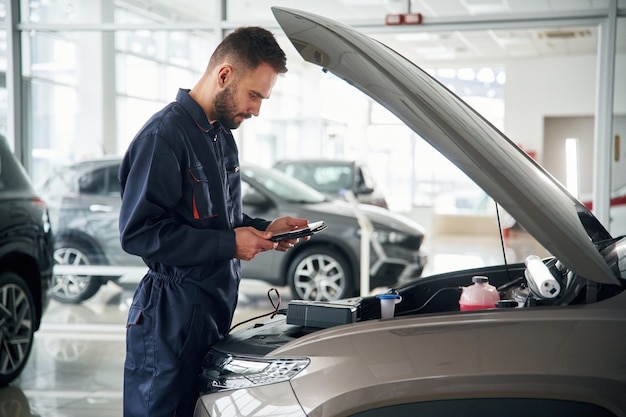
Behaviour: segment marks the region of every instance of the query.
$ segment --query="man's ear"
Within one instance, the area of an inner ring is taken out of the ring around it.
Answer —
[[[225,87],[233,76],[233,71],[231,66],[229,65],[224,65],[219,68],[218,73],[218,86],[221,87]]]

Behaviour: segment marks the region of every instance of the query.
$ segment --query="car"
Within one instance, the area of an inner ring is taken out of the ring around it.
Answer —
[[[39,330],[43,314],[49,303],[50,297],[48,292],[51,282],[53,266],[53,236],[46,203],[35,192],[27,173],[13,154],[5,137],[0,136],[0,387],[7,385],[19,377],[30,356],[33,344],[35,332]]]
[[[103,266],[146,267],[141,258],[130,255],[123,251],[119,240],[118,220],[121,205],[120,190],[117,173],[120,163],[120,157],[104,157],[54,167],[49,175],[37,188],[48,204],[52,224],[55,231],[54,252],[54,261],[56,265],[65,265],[77,267],[94,266]],[[62,303],[79,303],[92,297],[109,280],[116,281],[121,275],[98,275],[80,272],[74,273],[54,273],[51,294],[53,299]]]
[[[520,223],[548,254],[507,262],[504,238],[501,247],[504,263],[425,276],[382,293],[327,302],[293,300],[273,314],[232,331],[206,354],[199,379],[200,396],[193,416],[327,416],[490,416],[509,415],[626,416],[626,237],[613,237],[586,207],[513,142],[430,75],[389,48],[346,25],[315,14],[287,8],[272,7],[277,22],[304,59],[347,81],[395,114],[416,133],[453,162]],[[382,304],[394,302],[390,318],[381,318]]]
[[[420,277],[429,258],[422,247],[426,231],[417,223],[404,216],[379,207],[329,200],[323,194],[277,170],[264,168],[250,164],[241,164],[242,198],[245,213],[251,216],[271,219],[284,215],[326,222],[327,230],[307,241],[301,241],[294,249],[287,252],[271,251],[261,253],[251,261],[242,263],[243,278],[260,280],[276,286],[290,286],[292,298],[315,300],[334,300],[360,294],[361,277],[361,239],[371,239],[368,274],[371,288],[388,287]],[[145,267],[141,258],[123,252],[119,240],[118,220],[121,202],[117,171],[121,162],[119,158],[108,157],[78,162],[56,168],[38,189],[49,203],[52,223],[55,229],[55,263],[64,266]],[[120,274],[102,275],[66,272],[55,274],[51,297],[58,301],[68,303],[82,302],[93,296],[102,284],[110,280],[118,281]],[[368,235],[362,233],[362,222],[366,222]]]
[[[611,192],[609,209],[610,219],[609,229],[612,234],[616,236],[622,235],[626,235],[626,184],[624,184],[612,192]],[[589,210],[593,210],[593,204],[591,198],[587,196],[587,198],[583,198],[583,203]]]
[[[276,162],[273,167],[303,182],[331,198],[346,200],[356,199],[359,203],[370,204],[388,209],[388,204],[384,194],[378,186],[368,165],[362,161],[357,160],[321,159],[286,159]]]

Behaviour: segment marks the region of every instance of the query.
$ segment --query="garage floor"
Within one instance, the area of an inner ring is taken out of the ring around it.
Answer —
[[[91,299],[79,305],[66,305],[52,302],[46,312],[41,330],[36,334],[34,350],[22,376],[11,387],[0,389],[0,417],[120,417],[122,413],[122,374],[125,351],[125,322],[129,299],[132,295],[132,289],[125,290],[113,284],[107,284]],[[474,236],[444,236],[428,243],[429,263],[425,273],[429,274],[464,268],[502,263],[502,250],[497,238],[478,238]],[[266,284],[254,281],[243,281],[241,291],[241,301],[235,315],[234,323],[272,311],[266,293],[269,288]],[[510,263],[521,261],[529,254],[546,255],[545,250],[524,233],[513,231],[505,243],[507,259]],[[279,288],[283,306],[287,304],[289,291],[285,288]]]

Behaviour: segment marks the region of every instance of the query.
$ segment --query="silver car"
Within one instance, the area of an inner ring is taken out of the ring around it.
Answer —
[[[283,8],[272,8],[277,21],[305,60],[320,66],[349,82],[382,104],[459,167],[521,224],[551,254],[543,259],[529,255],[525,261],[425,277],[381,295],[354,298],[331,302],[292,302],[274,318],[231,333],[206,356],[201,377],[201,394],[194,416],[326,416],[372,417],[377,416],[626,416],[626,238],[612,237],[590,211],[521,149],[425,72],[383,45],[338,22],[309,13]],[[390,318],[381,318],[382,302],[398,301]],[[475,288],[489,297],[465,300]]]
[[[369,167],[365,162],[357,160],[320,159],[286,159],[276,162],[273,167],[303,182],[331,198],[350,201],[355,200],[361,203],[374,205],[388,209],[388,204],[384,194],[378,185]]]

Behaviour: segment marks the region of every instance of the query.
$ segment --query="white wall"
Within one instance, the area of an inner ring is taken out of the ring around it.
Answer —
[[[538,161],[542,163],[542,156],[544,127],[543,123],[546,116],[593,116],[596,108],[596,75],[597,59],[595,55],[585,56],[536,59],[530,60],[510,61],[506,63],[505,117],[504,132],[510,139],[527,149],[536,151]],[[626,55],[618,55],[616,59],[614,113],[618,115],[626,115],[626,76]]]

